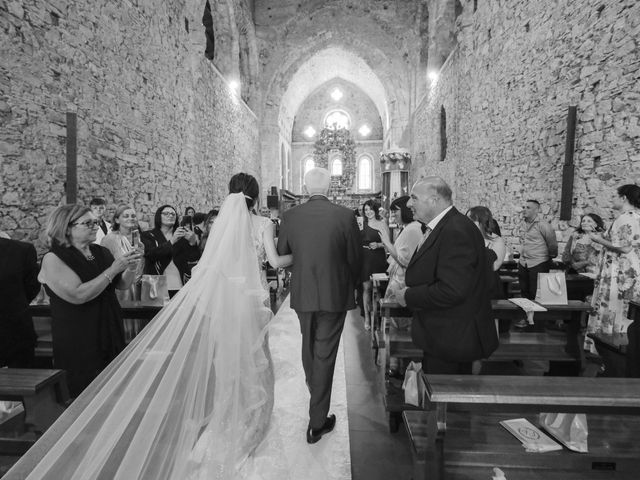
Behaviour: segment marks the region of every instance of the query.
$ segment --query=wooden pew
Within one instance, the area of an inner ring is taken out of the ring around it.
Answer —
[[[636,364],[640,361],[639,343],[632,338],[630,343],[629,334],[633,337],[634,333],[640,328],[640,300],[630,302],[627,317],[633,321],[629,327],[628,333],[617,333],[606,334],[598,332],[586,335],[593,340],[605,367],[603,376],[610,377],[623,377],[627,376],[636,377],[640,377],[640,365]]]
[[[23,404],[25,413],[24,418],[25,436],[9,438],[0,438],[0,452],[13,454],[25,452],[34,442],[36,438],[49,428],[65,409],[69,401],[69,395],[66,382],[66,375],[63,370],[41,369],[24,369],[2,368],[0,372],[0,400],[19,401]]]
[[[534,321],[542,327],[540,332],[513,332],[500,336],[500,344],[498,348],[486,362],[514,360],[543,361],[558,362],[575,365],[575,371],[580,372],[583,359],[581,326],[586,314],[592,308],[589,304],[579,301],[569,301],[568,305],[547,306],[548,312],[537,312],[534,316]],[[415,408],[404,403],[401,372],[397,372],[401,378],[395,378],[389,373],[391,357],[420,361],[423,354],[412,342],[409,330],[398,330],[387,326],[391,317],[411,317],[413,312],[395,303],[382,300],[380,304],[382,314],[380,328],[375,331],[375,340],[384,359],[383,387],[385,408],[388,413],[388,424],[391,432],[397,431],[403,410]],[[507,300],[492,300],[494,317],[512,320],[523,318],[524,312],[517,306]],[[543,331],[546,320],[559,318],[567,320],[567,331],[562,334]]]
[[[607,378],[561,377],[427,375],[422,377],[426,388],[424,393],[425,411],[405,411],[403,415],[409,434],[414,455],[415,479],[426,478],[433,480],[445,478],[490,478],[493,466],[501,468],[509,480],[531,478],[559,479],[570,478],[637,478],[637,472],[640,467],[640,444],[637,440],[640,432],[640,380]],[[536,425],[537,412],[588,412],[589,441],[589,453],[579,454],[565,450],[543,453],[530,453],[525,451],[520,442],[497,422],[523,416]]]

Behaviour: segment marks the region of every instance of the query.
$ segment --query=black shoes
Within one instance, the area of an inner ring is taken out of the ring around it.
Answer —
[[[309,426],[307,430],[307,441],[309,444],[313,444],[317,442],[321,439],[323,435],[330,432],[334,429],[336,422],[336,418],[334,414],[330,414],[327,418],[322,428],[317,430],[313,429]]]

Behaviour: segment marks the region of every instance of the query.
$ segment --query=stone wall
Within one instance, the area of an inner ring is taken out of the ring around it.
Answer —
[[[544,215],[558,231],[561,241],[583,212],[596,211],[609,222],[615,217],[611,200],[618,185],[640,181],[640,47],[640,3],[634,0],[603,2],[599,0],[542,0],[535,2],[524,0],[491,0],[479,2],[475,14],[472,1],[463,2],[464,10],[458,21],[458,45],[442,68],[438,79],[416,110],[413,120],[414,179],[426,174],[440,174],[453,184],[457,205],[463,210],[476,204],[484,204],[491,208],[508,238],[513,234],[524,200],[535,197],[542,203]],[[568,105],[578,105],[574,162],[576,166],[572,222],[559,222],[559,215]],[[443,105],[446,111],[447,157],[440,162],[440,116]]]
[[[0,43],[2,47],[2,64],[0,68],[0,152],[2,156],[0,192],[0,229],[9,232],[13,238],[34,241],[43,252],[42,232],[47,214],[64,200],[66,111],[75,111],[78,118],[78,202],[86,202],[93,196],[104,196],[112,208],[119,203],[130,203],[149,220],[158,205],[169,202],[182,211],[188,204],[203,210],[221,202],[225,195],[229,177],[237,171],[248,171],[260,177],[257,119],[244,103],[229,91],[226,81],[204,56],[204,31],[201,45],[194,45],[182,2],[116,2],[97,0],[89,3],[29,0],[11,1],[0,3]],[[202,27],[192,19],[190,29]]]

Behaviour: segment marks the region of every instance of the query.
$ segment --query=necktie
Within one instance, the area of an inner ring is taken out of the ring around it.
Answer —
[[[419,250],[420,248],[426,240],[432,230],[430,227],[426,226],[424,226],[424,233],[418,245],[416,250]]]

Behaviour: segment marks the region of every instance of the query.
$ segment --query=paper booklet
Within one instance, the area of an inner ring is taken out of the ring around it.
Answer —
[[[561,450],[563,447],[541,431],[525,418],[519,418],[502,421],[499,423],[519,440],[527,452],[536,452],[541,453],[558,450]]]
[[[509,298],[509,301],[515,304],[521,308],[526,312],[534,312],[538,311],[540,312],[547,311],[547,309],[541,305],[529,299],[525,298]]]

